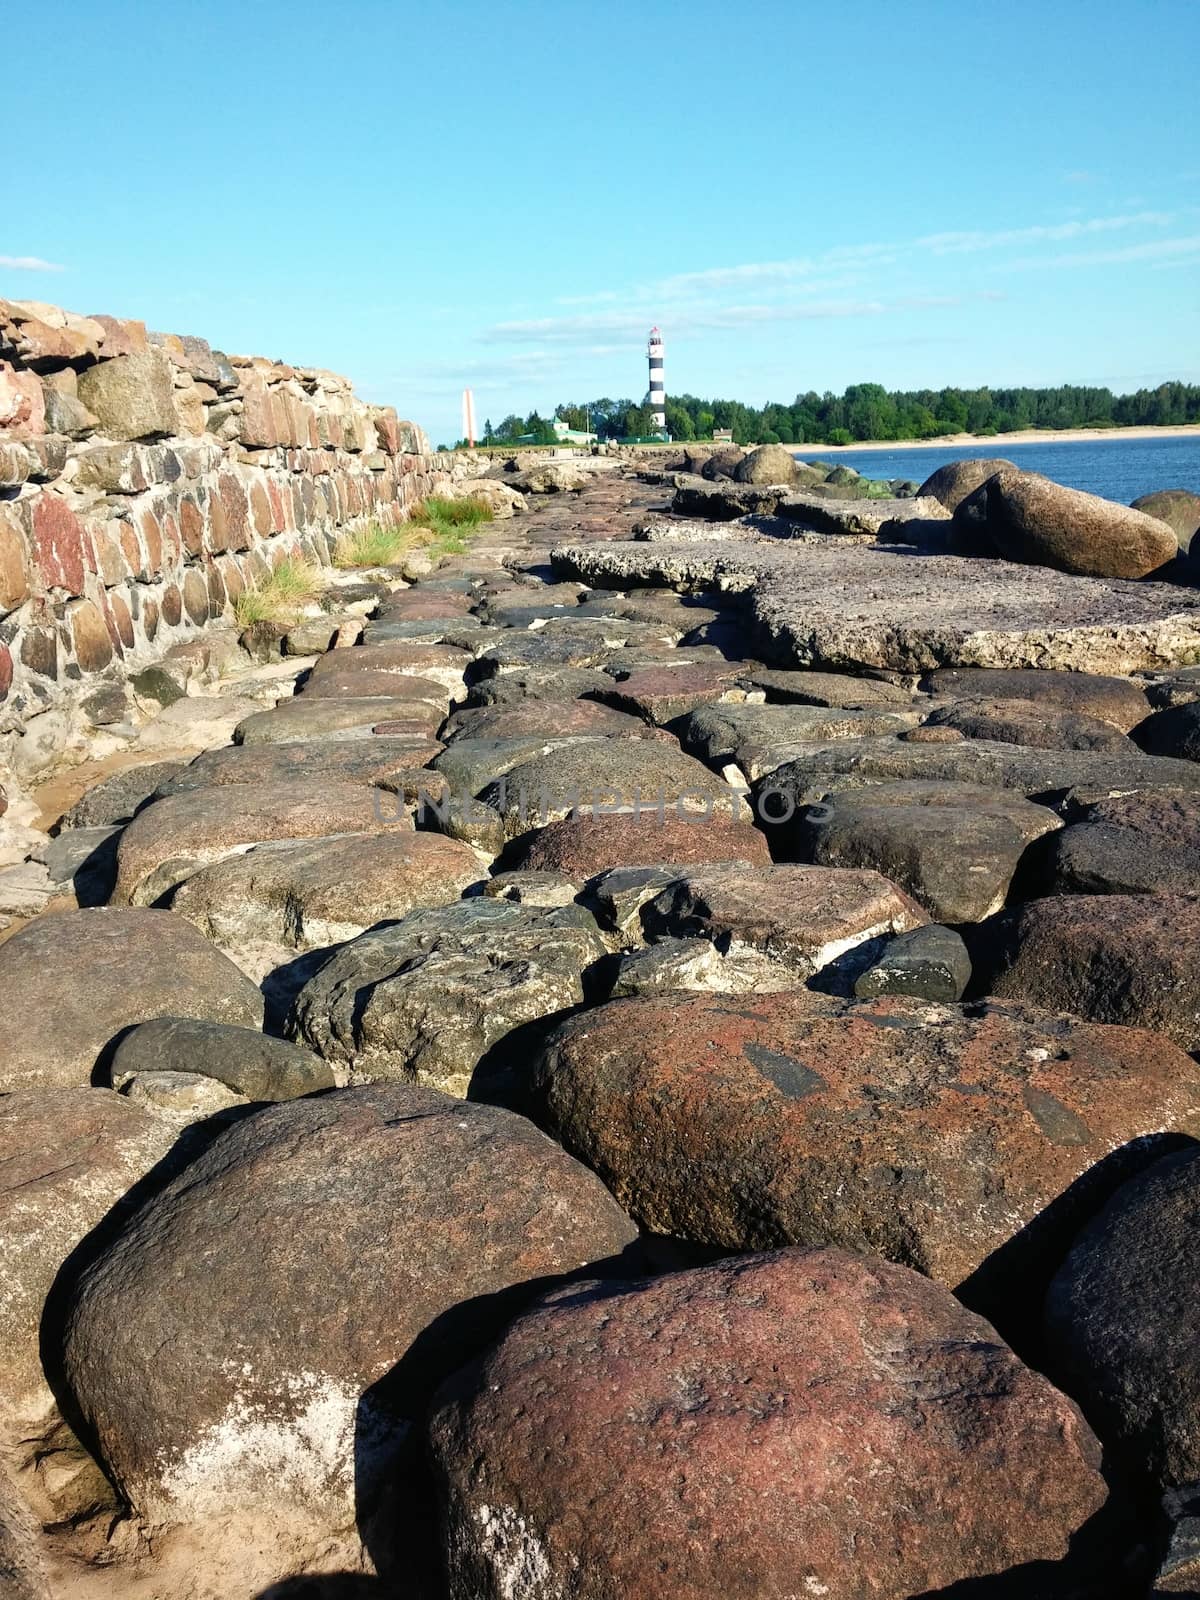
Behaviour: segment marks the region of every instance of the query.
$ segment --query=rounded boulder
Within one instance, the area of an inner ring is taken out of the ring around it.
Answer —
[[[1018,1361],[985,1321],[965,1311],[946,1291],[910,1271],[832,1250],[785,1250],[637,1283],[594,1285],[550,1296],[516,1322],[490,1354],[443,1389],[431,1420],[431,1440],[443,1498],[451,1600],[494,1600],[569,1594],[573,1600],[709,1600],[812,1595],[834,1600],[925,1595],[1035,1562],[1064,1562],[1073,1537],[1106,1502],[1099,1447],[1071,1401]],[[987,1584],[989,1595],[1029,1595],[1018,1574],[1009,1585]]]

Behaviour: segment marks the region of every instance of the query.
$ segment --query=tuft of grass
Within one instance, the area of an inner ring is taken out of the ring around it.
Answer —
[[[305,608],[316,600],[325,587],[319,569],[311,563],[300,559],[288,559],[281,563],[264,582],[253,588],[246,589],[234,602],[234,616],[242,630],[257,622],[289,623],[295,621]]]
[[[334,551],[333,564],[339,568],[364,568],[394,565],[406,553],[429,542],[428,530],[407,523],[394,526],[373,522],[341,536]]]
[[[373,522],[341,536],[333,557],[334,565],[340,568],[381,567],[397,564],[404,555],[418,548],[428,549],[431,555],[458,554],[466,550],[468,537],[479,525],[492,519],[492,511],[485,501],[472,498],[450,500],[439,497],[431,497],[414,507],[407,521],[396,526]]]

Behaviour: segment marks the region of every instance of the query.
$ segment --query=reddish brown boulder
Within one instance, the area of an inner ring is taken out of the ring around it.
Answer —
[[[343,700],[391,697],[415,701],[420,700],[444,710],[449,703],[449,692],[445,686],[415,675],[358,668],[344,669],[340,657],[360,653],[356,651],[336,651],[321,659],[334,662],[335,668],[317,675],[314,669],[301,687],[300,694],[307,700]]]
[[[1033,901],[1001,917],[975,955],[975,981],[982,992],[1020,999],[1094,1021],[1155,1030],[1190,1052],[1200,1049],[1200,969],[1194,956],[1200,935],[1200,894],[1108,895],[1067,896]]]
[[[1164,1038],[1140,1030],[1099,1027],[1017,1004],[964,1008],[895,997],[853,1003],[806,990],[741,998],[672,995],[612,1002],[559,1025],[535,1065],[533,1091],[547,1126],[601,1175],[622,1204],[647,1229],[729,1249],[767,1248],[786,1243],[838,1244],[919,1268],[1007,1327],[1036,1300],[1079,1224],[1151,1153],[1133,1142],[1166,1130],[1200,1133],[1200,1068]]]
[[[738,666],[705,662],[638,668],[619,681],[604,697],[607,703],[652,723],[664,724],[701,706],[726,699],[745,700],[745,694],[731,692],[738,675]]]
[[[405,1437],[437,1382],[486,1343],[544,1281],[618,1253],[633,1241],[636,1232],[597,1180],[521,1117],[423,1089],[390,1085],[337,1091],[274,1105],[238,1122],[143,1209],[75,1285],[64,1344],[66,1378],[112,1473],[137,1509],[152,1522],[207,1524],[211,1538],[257,1550],[282,1525],[289,1537],[277,1557],[294,1571],[335,1545],[358,1564],[363,1557],[356,1528],[370,1525]]]
[[[715,814],[704,820],[665,806],[661,814],[655,809],[600,816],[582,815],[564,818],[520,839],[513,849],[513,865],[530,870],[559,872],[578,881],[618,867],[660,864],[686,864],[741,860],[756,866],[768,866],[770,858],[765,835],[753,826],[747,809],[740,818]]]
[[[1034,1562],[1063,1562],[1064,1579],[1074,1568],[1073,1537],[1106,1502],[1099,1447],[1072,1402],[1017,1360],[988,1324],[915,1272],[833,1250],[784,1250],[636,1283],[594,1284],[552,1294],[516,1321],[493,1351],[442,1389],[429,1428],[443,1503],[452,1600],[513,1600],[514,1596],[571,1595],[574,1600],[700,1600],[822,1596],[835,1600],[938,1594]],[[986,1584],[997,1597],[1034,1594],[1028,1577]]]
[[[0,361],[0,441],[38,438],[45,433],[45,406],[43,385],[33,372],[16,370],[6,362]]]
[[[65,501],[53,493],[43,492],[34,503],[32,515],[32,552],[34,564],[46,588],[60,588],[73,595],[82,594],[85,574],[94,567],[83,526]]]

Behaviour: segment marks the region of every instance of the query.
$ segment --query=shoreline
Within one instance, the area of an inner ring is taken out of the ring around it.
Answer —
[[[836,457],[866,451],[887,453],[921,449],[959,449],[982,446],[990,456],[997,449],[1009,445],[1185,438],[1200,441],[1200,424],[1175,426],[1139,426],[1104,429],[1027,430],[993,435],[958,434],[919,440],[877,440],[857,441],[849,445],[812,444],[786,446],[794,452],[812,453],[821,459],[827,452]]]

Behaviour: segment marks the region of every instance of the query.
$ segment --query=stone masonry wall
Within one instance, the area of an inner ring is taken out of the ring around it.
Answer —
[[[55,721],[79,715],[108,681],[136,670],[220,619],[230,620],[233,599],[289,555],[326,563],[340,530],[361,519],[404,520],[412,506],[447,480],[422,431],[390,409],[358,401],[348,380],[330,372],[217,352],[202,338],[148,332],[143,322],[74,314],[41,303],[0,301],[0,765],[21,777],[44,765]]]

